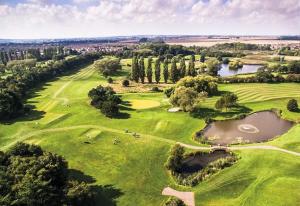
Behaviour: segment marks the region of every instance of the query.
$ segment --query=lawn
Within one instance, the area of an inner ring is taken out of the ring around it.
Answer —
[[[121,115],[115,119],[106,118],[97,110],[89,105],[87,94],[90,89],[100,84],[107,85],[107,81],[92,66],[88,66],[75,73],[56,79],[35,90],[27,103],[36,109],[30,115],[5,124],[0,124],[0,145],[3,151],[18,141],[23,141],[40,145],[45,149],[64,156],[68,161],[71,168],[84,173],[73,173],[80,178],[90,179],[91,184],[112,185],[114,195],[107,194],[111,199],[115,198],[118,206],[137,205],[159,205],[167,198],[161,195],[163,187],[170,186],[178,190],[195,191],[197,205],[297,205],[300,201],[299,195],[300,191],[300,161],[299,157],[276,151],[261,150],[257,151],[252,150],[238,151],[241,158],[237,164],[214,175],[194,188],[177,186],[164,168],[170,147],[178,141],[188,144],[198,145],[192,139],[192,135],[205,126],[204,119],[207,111],[221,119],[232,117],[242,111],[251,112],[273,108],[281,109],[283,117],[296,121],[300,121],[300,113],[291,113],[286,110],[286,104],[289,98],[297,98],[300,102],[300,84],[226,84],[218,86],[221,91],[230,91],[238,94],[242,109],[221,113],[212,109],[217,97],[209,98],[201,104],[202,109],[199,114],[193,116],[187,113],[170,113],[166,110],[171,107],[163,93],[128,93],[124,92],[120,94],[125,103],[121,108]],[[271,142],[264,143],[300,152],[299,124],[287,133]],[[112,78],[116,80],[123,79],[129,68]],[[139,138],[133,137],[132,133],[140,134]],[[111,201],[104,205],[114,205]],[[120,143],[114,144],[115,138]]]

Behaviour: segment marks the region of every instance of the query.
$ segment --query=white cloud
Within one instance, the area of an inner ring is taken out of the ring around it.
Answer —
[[[137,0],[73,0],[74,3],[70,5],[60,5],[54,4],[47,0],[28,0],[27,3],[20,3],[15,6],[0,5],[0,23],[4,29],[0,33],[0,38],[18,38],[56,37],[117,35],[140,34],[300,34],[300,0],[227,0],[212,0],[208,1],[198,0],[187,0],[183,2],[182,0],[149,0],[145,1]],[[89,5],[86,7],[81,7],[85,4]],[[93,1],[93,5],[88,4]]]

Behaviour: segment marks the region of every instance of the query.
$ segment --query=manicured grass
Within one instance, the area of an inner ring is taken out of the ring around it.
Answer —
[[[107,82],[91,65],[74,74],[57,79],[36,90],[28,103],[37,109],[28,116],[7,124],[0,124],[0,145],[2,149],[6,149],[17,141],[24,141],[41,145],[45,149],[63,155],[68,161],[71,168],[82,171],[85,175],[95,180],[93,184],[112,185],[119,193],[117,200],[117,205],[151,205],[156,206],[161,204],[166,197],[162,196],[161,192],[164,187],[169,186],[179,190],[195,191],[197,205],[297,205],[300,201],[299,195],[300,191],[299,184],[300,175],[299,166],[300,162],[299,157],[275,151],[247,150],[238,152],[241,158],[237,164],[214,175],[194,188],[183,187],[176,185],[164,167],[170,147],[178,141],[189,144],[198,144],[191,139],[193,134],[205,126],[204,117],[208,114],[212,114],[219,119],[229,118],[242,112],[251,112],[273,108],[281,109],[283,117],[296,121],[300,119],[300,113],[292,113],[286,110],[286,103],[291,97],[300,100],[300,84],[229,84],[219,85],[220,91],[231,91],[238,95],[241,108],[226,112],[215,111],[214,104],[219,97],[208,98],[205,102],[201,103],[200,113],[194,116],[184,112],[172,113],[166,112],[170,106],[163,93],[124,93],[120,94],[125,103],[121,108],[121,115],[115,119],[106,118],[96,109],[90,106],[87,94],[90,89],[100,84],[107,85]],[[300,152],[299,124],[281,137],[265,144],[269,144]],[[125,71],[112,78],[121,79],[128,73]],[[149,101],[159,103],[154,107],[149,105]],[[136,100],[142,108],[132,106]],[[132,132],[140,134],[139,138],[133,137]],[[119,140],[118,144],[114,144],[115,139]]]

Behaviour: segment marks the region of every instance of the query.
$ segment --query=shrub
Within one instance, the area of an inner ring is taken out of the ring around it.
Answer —
[[[186,206],[184,202],[183,201],[179,199],[174,197],[170,197],[165,203],[164,206]]]
[[[171,149],[170,154],[170,155],[165,165],[165,167],[169,170],[176,172],[180,169],[182,165],[182,161],[184,152],[184,147],[178,144],[177,144]]]
[[[161,92],[163,90],[161,90],[157,87],[152,87],[151,90],[153,92]]]
[[[298,105],[297,100],[293,99],[292,99],[288,101],[287,105],[287,109],[292,112],[296,112],[298,109]]]
[[[128,87],[130,84],[129,80],[125,79],[127,80],[123,80],[122,83],[123,88],[124,87]]]
[[[107,80],[108,83],[111,84],[113,83],[113,80],[110,76]]]
[[[165,88],[164,93],[168,98],[174,93],[175,87],[171,87],[166,89]]]

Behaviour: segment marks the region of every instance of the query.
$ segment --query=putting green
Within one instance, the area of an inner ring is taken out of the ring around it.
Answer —
[[[146,109],[160,106],[160,102],[151,100],[140,100],[134,99],[136,100],[130,100],[131,106],[131,108],[136,109]]]

